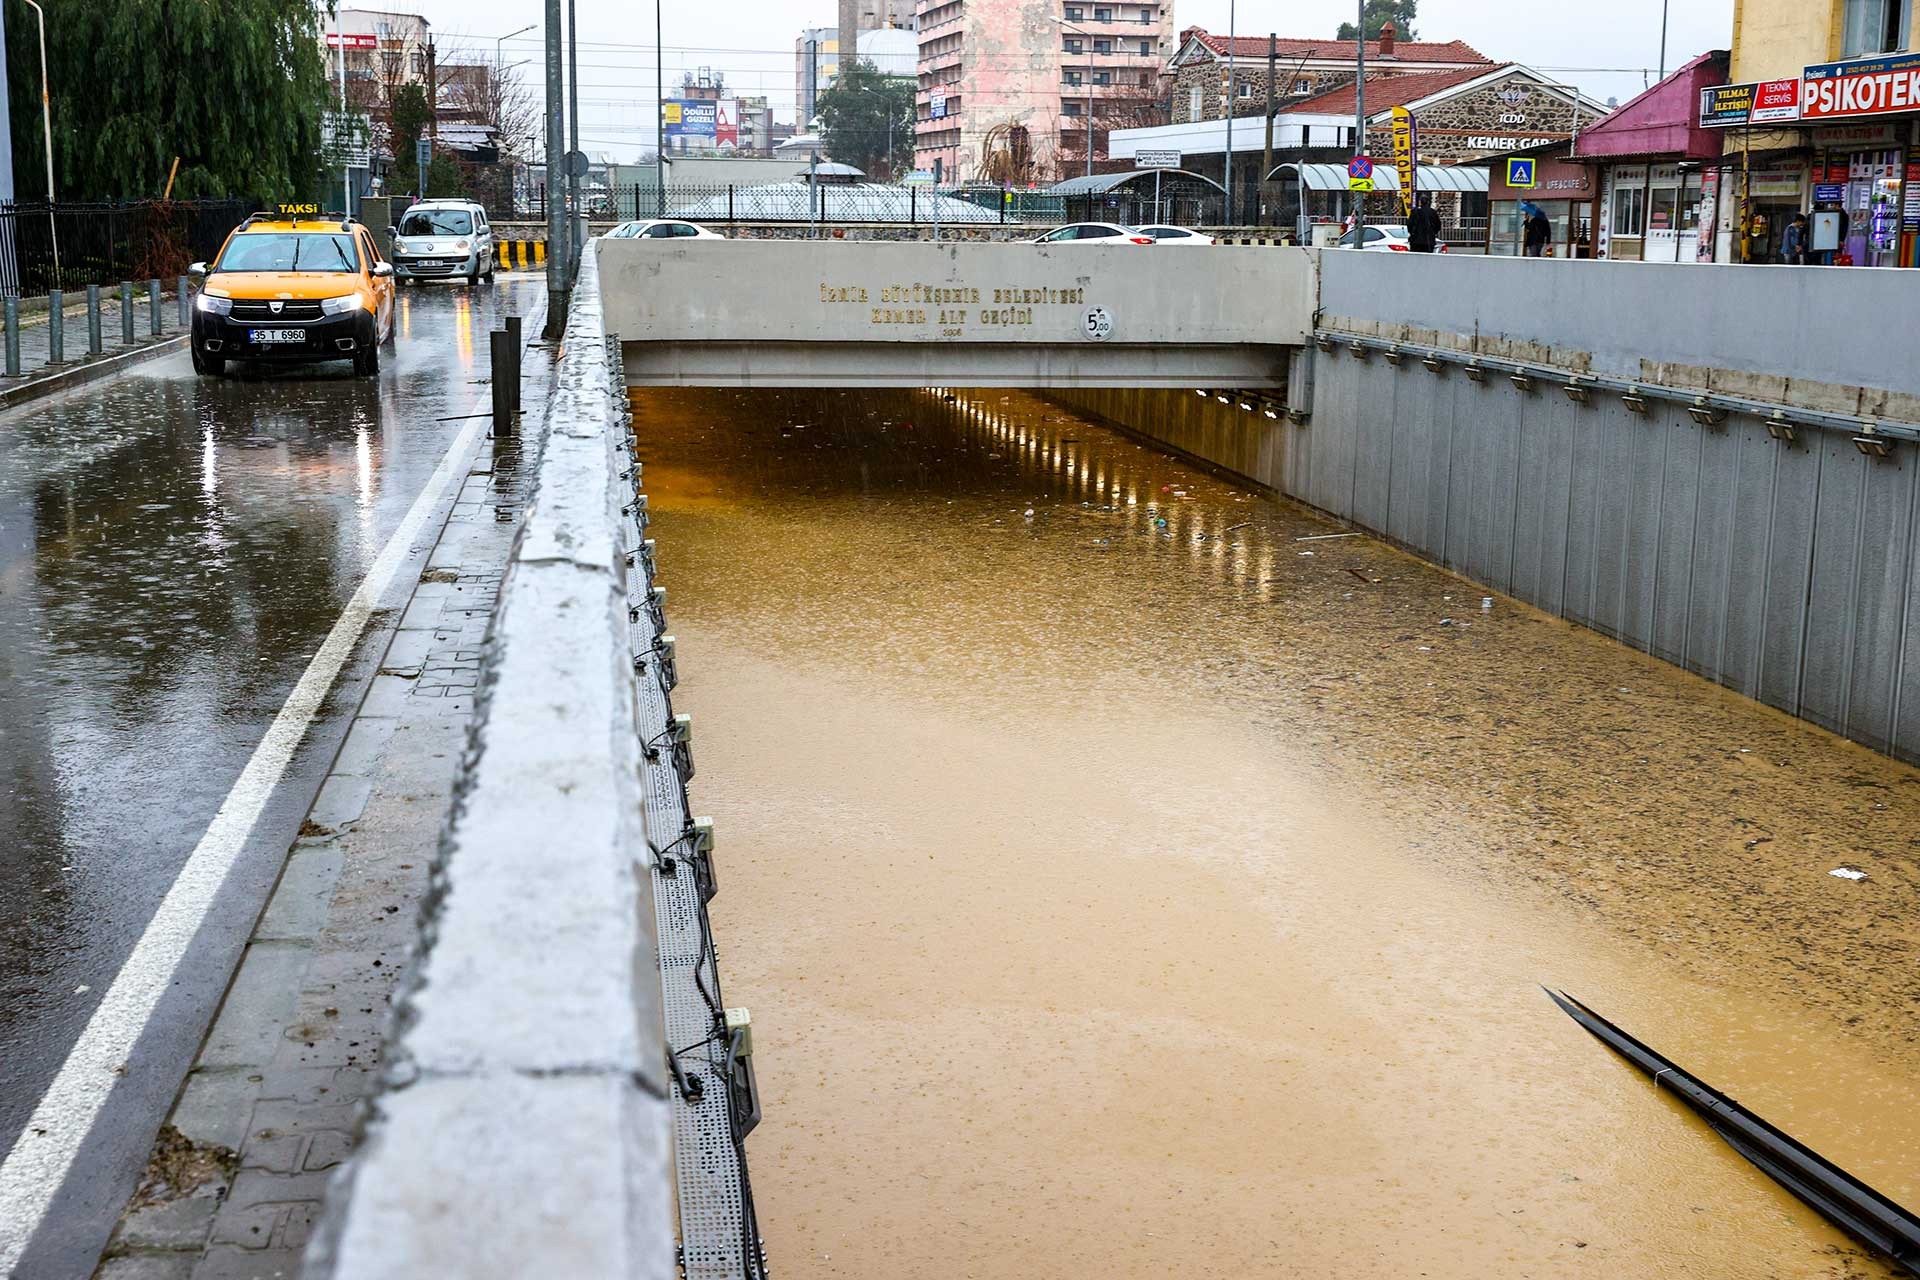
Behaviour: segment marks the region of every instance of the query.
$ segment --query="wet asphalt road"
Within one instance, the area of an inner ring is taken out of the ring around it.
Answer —
[[[0,414],[0,1158],[4,1158],[160,900],[343,607],[465,423],[452,419],[485,410],[486,333],[500,315],[532,304],[536,281],[503,279],[495,286],[401,290],[397,340],[377,380],[357,379],[344,362],[283,371],[239,368],[224,379],[196,378],[183,349],[110,381]],[[247,934],[359,697],[351,679],[339,686],[275,796],[161,1013],[139,1053],[176,1056],[181,1071],[225,981],[224,960]],[[70,1184],[143,1148],[167,1099],[116,1094]],[[360,655],[387,639],[377,615]]]

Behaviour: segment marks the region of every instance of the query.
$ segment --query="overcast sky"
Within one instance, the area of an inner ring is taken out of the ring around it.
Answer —
[[[1544,0],[1422,0],[1417,27],[1422,40],[1463,39],[1494,60],[1523,62],[1603,100],[1613,95],[1625,102],[1652,78],[1660,53],[1661,0],[1615,0],[1599,10]],[[663,5],[665,60],[669,86],[685,71],[712,68],[742,95],[766,95],[780,119],[792,120],[795,111],[794,42],[803,26],[833,25],[836,8],[832,0],[669,0]],[[582,149],[612,152],[619,160],[652,143],[654,60],[653,7],[642,0],[578,0]],[[446,60],[449,47],[464,43],[492,58],[495,38],[523,25],[543,22],[544,8],[532,0],[389,0],[393,7],[420,12],[430,20]],[[1667,69],[1703,51],[1728,45],[1734,0],[1700,0],[1670,5]],[[1237,30],[1244,35],[1331,36],[1348,12],[1341,8],[1311,8],[1270,0],[1237,0]],[[1198,25],[1223,33],[1229,30],[1229,0],[1175,0],[1175,29]],[[505,42],[505,60],[539,87],[539,30]]]

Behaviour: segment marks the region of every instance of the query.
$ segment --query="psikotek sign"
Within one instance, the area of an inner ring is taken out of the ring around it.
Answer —
[[[1803,74],[1800,117],[1810,120],[1868,116],[1920,111],[1920,53],[1896,53],[1805,67]]]

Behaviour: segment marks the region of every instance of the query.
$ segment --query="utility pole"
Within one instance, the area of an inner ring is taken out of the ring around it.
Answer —
[[[560,0],[545,0],[546,126],[546,167],[545,196],[548,241],[547,270],[548,309],[543,335],[550,341],[558,340],[565,331],[569,301],[568,280],[565,271],[564,184],[559,180],[564,166],[564,101],[562,79],[561,11]]]
[[[1267,62],[1265,121],[1265,137],[1263,153],[1263,165],[1257,189],[1264,195],[1273,169],[1274,132],[1276,111],[1277,33],[1270,33]]]
[[[1359,0],[1356,31],[1357,61],[1356,92],[1356,124],[1353,155],[1357,158],[1366,154],[1366,120],[1364,87],[1365,77],[1366,11],[1365,0]],[[1366,223],[1365,192],[1354,192],[1354,248],[1364,249],[1364,231]]]
[[[1230,0],[1229,38],[1227,44],[1227,51],[1229,71],[1226,112],[1225,155],[1224,169],[1226,200],[1225,221],[1228,226],[1234,225],[1233,168],[1233,126],[1237,88],[1237,66],[1235,60],[1235,35],[1237,28],[1237,4]]]
[[[1663,0],[1659,60],[1659,72],[1656,83],[1664,81],[1665,75],[1665,62],[1667,51],[1668,19],[1669,0]]]
[[[428,136],[437,147],[438,138],[437,129],[438,101],[437,64],[437,48],[430,38],[426,48],[427,74],[427,91],[429,111],[428,120]],[[424,188],[421,195],[425,197]]]
[[[8,103],[9,86],[6,68],[6,48],[4,23],[0,21],[0,201],[11,205],[16,199],[11,133],[10,109]],[[0,228],[0,292],[15,294],[19,293],[13,224],[9,218]]]
[[[579,251],[583,245],[578,229],[585,225],[585,211],[580,202],[580,177],[574,170],[572,159],[579,150],[579,126],[576,0],[567,0],[568,60],[569,101],[567,114],[570,139],[567,177],[570,215],[568,225],[568,253],[569,287],[577,276]]]
[[[656,0],[656,178],[657,200],[656,217],[665,218],[665,196],[667,177],[667,143],[664,127],[664,84],[661,0]]]
[[[336,145],[340,145],[340,136],[346,125],[346,112],[345,43],[339,8],[335,9],[335,39],[337,56],[339,116],[336,121],[335,138]],[[342,146],[343,215],[350,215],[352,211],[350,158]]]

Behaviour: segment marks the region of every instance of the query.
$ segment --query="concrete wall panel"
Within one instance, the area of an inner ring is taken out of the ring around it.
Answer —
[[[1816,438],[1808,450],[1783,450],[1777,454],[1772,522],[1769,533],[1759,690],[1760,699],[1797,715],[1800,711],[1801,662],[1805,638],[1806,606],[1813,548],[1813,531],[1822,455],[1821,442]]]
[[[1673,415],[1666,430],[1661,484],[1650,651],[1664,660],[1684,665],[1692,596],[1703,435],[1710,434],[1681,415]]]
[[[1761,697],[1775,502],[1782,448],[1762,433],[1734,428],[1739,443],[1736,472],[1727,523],[1728,557],[1727,599],[1718,678],[1746,696]]]
[[[1894,468],[1862,461],[1865,474],[1864,520],[1860,545],[1849,694],[1844,716],[1847,735],[1877,749],[1889,750],[1894,730],[1895,683],[1898,679],[1908,604],[1907,586],[1913,555],[1914,500],[1920,491],[1913,468]]]
[[[1867,463],[1846,438],[1827,434],[1816,442],[1822,456],[1813,527],[1814,540],[1807,603],[1799,714],[1837,732],[1844,731],[1844,717],[1853,652],[1854,611],[1859,590],[1859,552],[1863,529]]]

